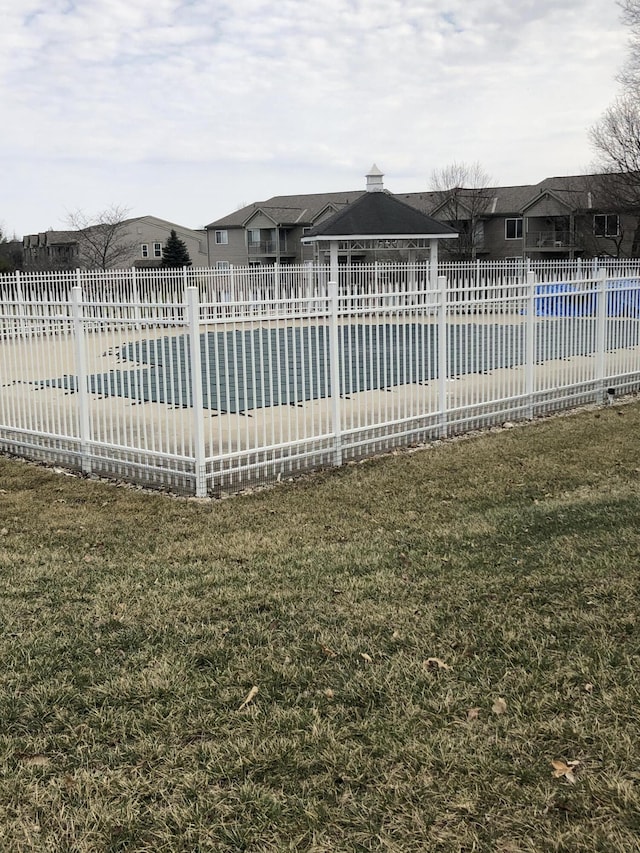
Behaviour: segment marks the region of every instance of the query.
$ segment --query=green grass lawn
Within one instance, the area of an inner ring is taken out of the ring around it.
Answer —
[[[71,477],[20,461],[0,457],[0,767],[0,850],[5,851],[405,851],[640,851],[640,640],[639,613],[640,499],[640,405],[636,402],[557,418],[352,466],[225,502],[183,500]]]

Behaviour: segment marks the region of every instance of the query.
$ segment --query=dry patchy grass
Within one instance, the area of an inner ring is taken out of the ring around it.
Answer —
[[[222,503],[179,500],[59,475],[22,462],[0,458],[0,570],[2,691],[0,695],[0,849],[11,851],[414,851],[628,851],[640,849],[638,558],[640,405],[634,404],[559,418],[522,428],[358,465]]]

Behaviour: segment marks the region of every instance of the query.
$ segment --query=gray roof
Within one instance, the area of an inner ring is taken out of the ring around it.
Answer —
[[[55,230],[51,229],[47,231],[29,235],[25,235],[22,241],[24,245],[36,245],[43,246],[50,245],[75,244],[78,239],[78,232],[69,230]]]
[[[363,236],[376,237],[411,236],[434,237],[456,237],[457,232],[441,221],[434,219],[387,192],[365,192],[362,196],[313,228],[309,233],[308,238]]]
[[[309,225],[313,224],[318,215],[329,205],[339,208],[354,201],[362,195],[365,190],[334,192],[285,196],[276,196],[264,201],[255,202],[217,220],[207,225],[205,229],[242,227],[256,212],[261,211],[272,218],[277,225]]]
[[[549,191],[564,200],[573,210],[609,209],[611,202],[606,200],[614,196],[610,186],[621,176],[611,175],[550,176],[536,184],[491,187],[482,190],[482,194],[490,196],[485,215],[506,216],[518,216],[539,195]],[[249,218],[260,210],[272,218],[277,225],[314,225],[319,215],[328,205],[332,205],[338,210],[362,197],[366,190],[296,195],[281,195],[246,206],[207,225],[206,229],[243,227]],[[440,205],[446,196],[440,191],[426,191],[393,194],[394,198],[430,217]],[[461,188],[460,192],[474,193],[478,191]],[[385,190],[384,195],[392,195]],[[619,190],[615,197],[621,196]]]
[[[514,215],[520,212],[524,203],[529,200],[535,191],[535,185],[527,185],[523,186],[503,187],[494,187],[486,188],[481,191],[483,196],[487,198],[487,204],[486,211],[488,215]],[[447,193],[442,191],[426,191],[417,193],[399,194],[395,197],[428,214],[432,214],[443,202],[447,198]],[[462,195],[463,202],[465,192],[471,195],[478,190],[461,188],[457,191]]]
[[[625,207],[627,203],[625,199],[628,193],[631,205],[635,207],[636,191],[628,192],[629,186],[633,184],[633,180],[629,180],[630,175],[622,175],[618,173],[607,174],[585,175],[546,178],[533,188],[532,196],[527,200],[526,206],[535,200],[538,195],[548,192],[567,205],[570,210],[575,211],[596,210],[609,211],[613,207],[620,209]]]

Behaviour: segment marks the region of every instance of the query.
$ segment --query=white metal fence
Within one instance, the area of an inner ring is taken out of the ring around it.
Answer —
[[[269,482],[312,468],[335,464],[401,446],[605,398],[608,392],[632,392],[640,386],[640,281],[637,263],[621,271],[585,270],[562,277],[563,269],[512,272],[461,264],[433,281],[428,265],[387,264],[341,268],[339,282],[329,284],[327,267],[257,270],[124,271],[21,274],[0,277],[0,449],[102,475],[202,496]]]
[[[329,266],[312,264],[292,265],[271,265],[218,268],[151,269],[75,270],[0,274],[0,298],[26,302],[70,300],[72,287],[81,286],[85,302],[139,305],[182,302],[186,286],[198,287],[201,303],[256,302],[306,297],[325,292],[331,274]],[[380,262],[339,267],[337,282],[341,293],[354,294],[408,289],[413,291],[433,289],[437,276],[446,276],[451,299],[467,300],[473,293],[477,296],[485,289],[490,289],[494,296],[497,288],[523,284],[531,271],[539,282],[581,281],[594,278],[599,270],[604,269],[612,276],[635,278],[640,276],[640,259],[597,259],[552,260],[510,259],[494,261],[440,262],[432,272],[429,261],[410,264],[403,262]]]

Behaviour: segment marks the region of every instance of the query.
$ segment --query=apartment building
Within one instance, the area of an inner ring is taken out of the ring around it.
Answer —
[[[119,224],[106,260],[106,267],[157,267],[161,265],[163,248],[172,229],[176,231],[178,237],[186,244],[193,266],[208,266],[207,237],[205,230],[193,230],[153,216],[144,216],[124,220]],[[65,269],[97,265],[80,231],[55,231],[51,230],[25,236],[22,243],[25,269]],[[96,242],[100,243],[99,225],[87,230],[96,238]]]
[[[395,197],[426,215],[445,223],[459,232],[459,239],[445,243],[442,257],[456,259],[548,258],[555,259],[607,255],[624,257],[640,253],[638,226],[640,211],[623,201],[624,196],[619,190],[621,175],[583,175],[546,178],[537,184],[479,188],[454,188],[445,192],[398,193]],[[209,266],[221,268],[236,265],[301,263],[313,259],[313,247],[300,242],[320,223],[360,198],[366,190],[358,190],[302,195],[278,196],[248,205],[206,226]],[[368,183],[375,177],[381,182],[383,173],[371,171],[367,177]],[[352,257],[353,262],[364,258]]]

